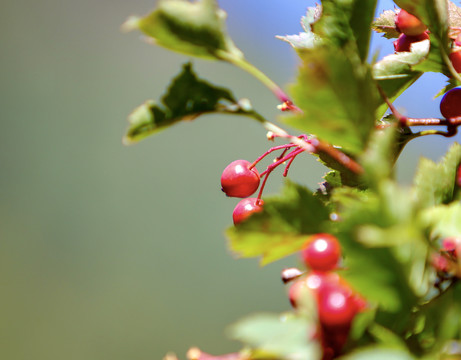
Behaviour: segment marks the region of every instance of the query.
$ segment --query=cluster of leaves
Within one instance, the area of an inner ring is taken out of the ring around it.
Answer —
[[[345,256],[342,276],[370,303],[370,310],[358,316],[354,323],[345,359],[444,359],[461,346],[461,284],[455,280],[442,290],[434,288],[437,275],[431,264],[431,255],[438,249],[441,238],[461,235],[461,194],[456,184],[456,170],[461,162],[461,145],[455,144],[438,164],[424,158],[420,163],[412,187],[403,187],[395,181],[393,171],[395,161],[406,143],[415,137],[410,129],[399,127],[393,117],[384,117],[387,105],[380,93],[384,93],[391,101],[399,96],[423,74],[429,71],[447,75],[448,85],[443,91],[459,83],[448,58],[450,50],[449,28],[461,26],[461,10],[450,1],[440,0],[394,1],[397,5],[422,19],[431,33],[431,38],[414,45],[411,52],[391,54],[378,61],[368,62],[372,28],[388,38],[398,37],[394,23],[395,11],[389,10],[374,19],[377,0],[323,0],[322,4],[308,10],[301,23],[304,31],[297,35],[278,37],[291,44],[300,56],[301,63],[296,83],[290,89],[294,104],[301,109],[279,119],[284,123],[336,146],[362,166],[365,171],[354,174],[325,156],[319,158],[329,169],[324,179],[328,186],[324,192],[313,191],[288,180],[280,196],[265,200],[264,210],[240,225],[227,230],[231,250],[242,257],[259,257],[263,265],[300,251],[308,235],[321,232],[334,234],[340,240]],[[142,31],[154,42],[171,50],[209,60],[226,61],[243,69],[262,81],[283,102],[290,100],[273,82],[248,62],[226,33],[223,12],[214,0],[160,0],[156,9],[145,17],[131,17],[124,25],[125,29]],[[173,81],[160,103],[149,101],[137,108],[129,117],[129,126],[124,143],[133,143],[180,121],[204,114],[222,112],[248,116],[273,129],[273,125],[256,112],[246,99],[237,100],[228,89],[215,86],[197,77],[188,62]],[[278,315],[258,315],[239,322],[231,330],[232,336],[246,344],[247,350],[232,358],[317,359],[321,357],[318,346],[306,336],[315,326],[315,320],[301,312]]]

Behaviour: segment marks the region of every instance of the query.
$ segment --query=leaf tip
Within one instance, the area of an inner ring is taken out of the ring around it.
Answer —
[[[125,33],[135,30],[139,29],[139,25],[141,18],[140,18],[137,16],[129,16],[121,26],[121,31]]]

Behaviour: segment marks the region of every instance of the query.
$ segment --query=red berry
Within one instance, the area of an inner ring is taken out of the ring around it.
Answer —
[[[256,168],[254,167],[250,169],[251,163],[245,160],[236,160],[229,164],[224,170],[221,177],[221,183],[222,189],[226,194],[227,196],[244,198],[253,194],[259,186],[260,180],[260,176]]]
[[[461,73],[461,50],[456,50],[458,51],[454,51],[449,54],[449,58],[454,68],[457,73]]]
[[[461,116],[461,88],[454,88],[445,93],[440,103],[440,110],[442,115],[446,118],[452,118]]]
[[[238,203],[234,209],[233,214],[233,219],[234,225],[238,225],[245,220],[254,213],[262,211],[264,201],[260,199],[254,198],[247,198],[242,200]]]
[[[396,26],[398,30],[406,35],[415,36],[420,35],[425,32],[427,28],[425,24],[415,16],[402,9],[397,15],[395,21]]]
[[[318,296],[318,312],[319,322],[323,325],[329,327],[336,327],[349,326],[354,318],[358,311],[356,302],[350,289],[340,284],[325,284],[320,290]]]
[[[414,36],[413,36],[402,34],[400,35],[398,39],[394,41],[394,48],[395,52],[410,52],[411,50],[411,45],[414,43],[429,39],[429,35],[425,32],[420,35]]]
[[[305,247],[302,251],[301,254],[305,264],[314,270],[327,271],[334,269],[337,265],[341,255],[341,251],[339,243],[333,235],[320,233],[320,234],[312,235],[307,242]]]

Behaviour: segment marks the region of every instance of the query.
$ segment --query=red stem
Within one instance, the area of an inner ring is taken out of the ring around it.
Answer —
[[[257,199],[261,199],[262,193],[270,173],[277,167],[284,162],[291,159],[295,157],[301,153],[304,152],[304,149],[297,148],[292,151],[287,155],[281,159],[268,166],[266,170],[259,175],[262,176],[260,177],[265,176],[259,192],[258,195]]]
[[[282,145],[271,148],[268,150],[254,161],[250,166],[249,168],[250,170],[254,167],[265,157],[274,151],[280,150],[281,149],[285,149],[296,146],[297,145],[291,144],[285,144],[283,145]]]

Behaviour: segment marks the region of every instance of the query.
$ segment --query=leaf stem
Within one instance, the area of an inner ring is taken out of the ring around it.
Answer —
[[[292,102],[287,94],[272,80],[269,77],[256,67],[243,58],[235,56],[233,54],[225,52],[220,52],[219,55],[222,59],[229,62],[245,71],[253,76],[257,79],[269,89],[273,92],[276,97],[283,103],[287,103],[292,104]]]

